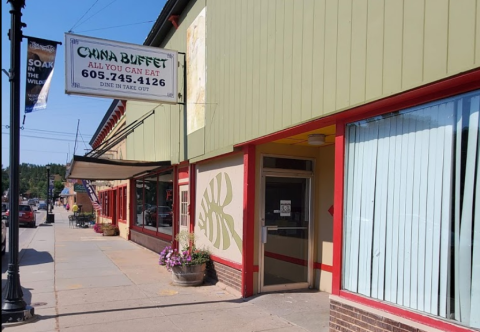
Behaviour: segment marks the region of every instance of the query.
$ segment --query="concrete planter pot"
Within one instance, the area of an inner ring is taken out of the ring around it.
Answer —
[[[103,230],[103,235],[106,236],[112,236],[116,235],[116,233],[115,229],[107,229]]]
[[[200,264],[202,265],[182,266],[176,266],[172,267],[172,280],[174,285],[183,286],[197,286],[202,284],[204,279],[206,264]]]

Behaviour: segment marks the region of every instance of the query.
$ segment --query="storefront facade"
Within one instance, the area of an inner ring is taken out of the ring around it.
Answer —
[[[167,244],[176,246],[175,235],[183,229],[195,232],[197,244],[211,250],[214,266],[209,275],[244,297],[266,292],[312,288],[331,293],[331,329],[354,328],[367,331],[393,327],[463,331],[480,328],[475,312],[480,311],[480,254],[479,165],[480,52],[478,48],[478,13],[476,1],[454,2],[395,2],[277,1],[186,1],[170,1],[166,4],[145,44],[179,51],[179,74],[183,69],[185,81],[179,80],[179,105],[163,105],[125,100],[125,126],[129,126],[148,114],[140,127],[125,137],[125,159],[129,160],[170,163],[133,176],[116,187],[115,202],[126,200],[126,212],[112,220],[123,219],[125,237],[159,253]]]

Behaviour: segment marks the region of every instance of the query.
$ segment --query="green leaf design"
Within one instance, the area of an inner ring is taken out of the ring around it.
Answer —
[[[202,210],[199,215],[199,227],[215,248],[225,250],[229,248],[233,240],[240,252],[242,252],[242,240],[238,233],[234,230],[234,221],[233,217],[225,212],[224,208],[232,202],[233,198],[233,193],[231,181],[229,175],[224,172],[218,174],[211,180],[204,193],[202,198],[201,205]],[[222,183],[227,191],[225,195],[222,194]],[[224,197],[222,202],[222,196]]]

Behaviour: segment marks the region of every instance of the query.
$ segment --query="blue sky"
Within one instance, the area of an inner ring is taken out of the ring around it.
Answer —
[[[22,11],[22,21],[28,26],[22,30],[25,35],[64,43],[64,33],[69,32],[76,34],[142,45],[165,4],[165,0],[85,0],[81,1],[65,0],[26,0],[26,5]],[[79,130],[75,153],[77,155],[84,155],[90,148],[89,142],[113,99],[69,95],[65,95],[65,64],[64,45],[59,45],[57,49],[54,72],[46,109],[27,114],[20,136],[20,163],[43,165],[51,163],[64,164],[72,159],[78,122]],[[6,74],[2,73],[2,164],[4,168],[10,164],[9,157],[10,87]],[[10,41],[7,36],[11,23],[10,4],[5,1],[2,5],[2,69],[10,70]],[[21,44],[21,74],[20,117],[23,122],[24,109],[27,43],[26,37]]]

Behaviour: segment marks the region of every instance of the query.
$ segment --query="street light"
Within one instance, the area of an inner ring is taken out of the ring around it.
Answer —
[[[8,33],[11,44],[11,66],[9,72],[4,71],[9,76],[10,86],[10,216],[9,239],[9,261],[7,273],[7,281],[4,292],[5,296],[2,306],[2,324],[9,323],[26,321],[34,317],[34,308],[27,305],[23,298],[23,292],[21,287],[19,269],[19,226],[18,222],[19,210],[19,182],[20,128],[20,69],[22,33],[21,10],[25,5],[25,0],[7,0],[11,5],[11,28]]]
[[[46,165],[47,175],[47,193],[46,197],[47,209],[47,214],[52,211],[49,210],[50,204],[49,200],[50,184],[50,165]]]

